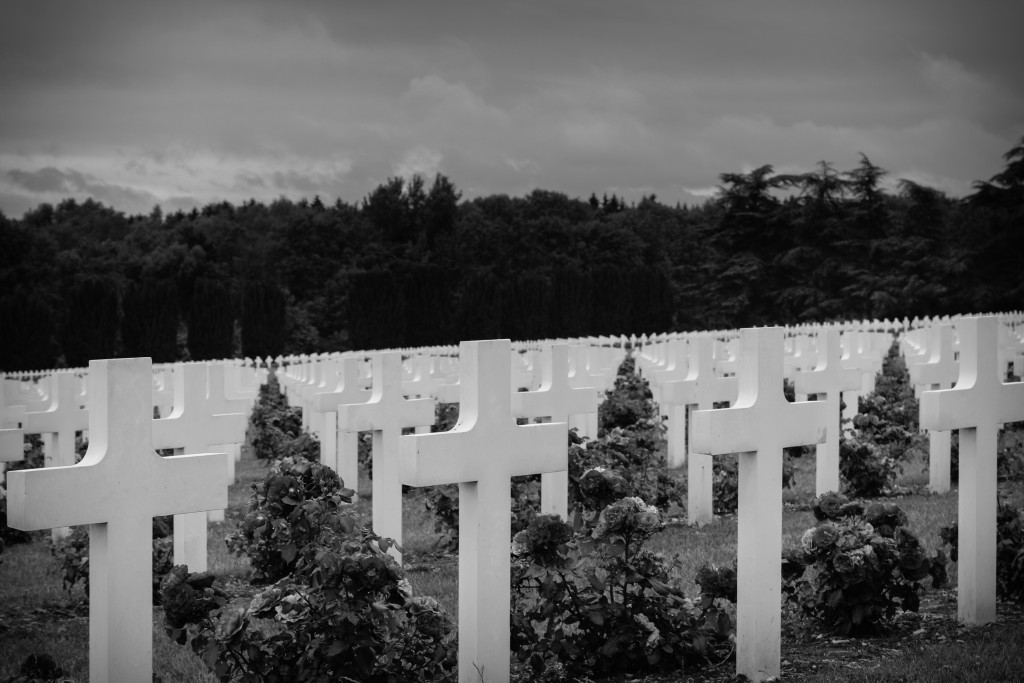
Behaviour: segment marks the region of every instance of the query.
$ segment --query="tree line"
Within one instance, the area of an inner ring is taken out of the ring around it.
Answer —
[[[82,366],[92,358],[146,355],[158,362],[455,343],[464,339],[506,337],[517,339],[726,328],[770,324],[1024,309],[1024,140],[1004,155],[1005,168],[961,200],[910,180],[886,183],[886,172],[862,155],[856,168],[839,172],[828,161],[803,174],[777,174],[769,164],[745,173],[722,173],[718,195],[702,204],[667,206],[653,195],[629,204],[615,195],[582,199],[538,189],[523,197],[493,195],[467,200],[447,176],[390,178],[357,203],[278,199],[269,203],[213,203],[194,211],[128,216],[91,199],[40,205],[17,219],[0,214],[0,370]]]

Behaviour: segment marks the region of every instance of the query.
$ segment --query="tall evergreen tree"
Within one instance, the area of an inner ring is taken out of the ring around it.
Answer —
[[[85,276],[75,278],[66,295],[67,312],[61,332],[61,344],[67,365],[71,367],[86,367],[92,359],[106,359],[115,357],[119,324],[119,300],[117,284],[112,278],[100,276]]]
[[[250,357],[275,357],[283,353],[285,344],[286,296],[275,282],[261,280],[253,281],[246,281],[243,289],[241,334],[243,355]]]
[[[201,278],[195,282],[187,318],[188,332],[188,346],[190,357],[194,360],[214,360],[230,358],[233,350],[235,311],[234,301],[228,284],[224,281]]]
[[[129,284],[125,293],[122,305],[123,310],[122,331],[123,352],[125,357],[151,357],[154,363],[174,362],[178,360],[177,343],[178,319],[178,306],[177,287],[173,280],[147,280]]]

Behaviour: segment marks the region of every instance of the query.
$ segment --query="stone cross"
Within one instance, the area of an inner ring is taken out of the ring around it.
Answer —
[[[568,423],[570,416],[597,412],[597,400],[596,389],[592,387],[571,387],[569,383],[569,346],[565,344],[553,344],[543,349],[539,359],[542,383],[537,391],[512,392],[512,415],[517,418],[543,418],[543,422]],[[541,475],[541,514],[559,515],[563,520],[567,520],[568,502],[568,470],[560,472],[549,472]]]
[[[933,328],[934,334],[927,360],[908,366],[911,381],[916,385],[923,385],[925,390],[934,390],[949,389],[956,382],[959,371],[959,364],[954,355],[953,348],[952,325],[938,325]],[[929,438],[929,487],[935,493],[946,493],[950,490],[951,476],[950,466],[951,454],[951,430],[928,430]]]
[[[88,429],[88,411],[79,404],[78,379],[73,373],[62,372],[53,374],[50,381],[50,402],[45,410],[24,412],[21,417],[22,430],[28,434],[39,434],[50,437],[44,441],[44,467],[61,466],[70,466],[75,464],[76,450],[76,432]],[[70,531],[67,527],[53,528],[52,538],[55,542],[66,538]]]
[[[820,496],[828,491],[840,491],[840,469],[839,446],[841,392],[858,390],[862,385],[859,370],[843,368],[843,352],[840,342],[839,330],[831,329],[821,331],[818,337],[817,363],[813,370],[795,372],[795,394],[804,396],[816,394],[819,401],[824,393],[829,426],[824,443],[816,447],[816,495]]]
[[[714,338],[702,334],[691,341],[691,355],[688,374],[686,379],[665,383],[662,390],[662,398],[667,404],[683,406],[690,414],[690,434],[691,446],[688,454],[684,438],[680,444],[679,436],[668,435],[676,441],[668,444],[669,466],[678,466],[685,462],[687,467],[687,503],[689,524],[702,525],[713,520],[713,464],[711,455],[693,449],[692,409],[710,410],[716,402],[735,402],[738,390],[737,377],[718,377],[714,371]]]
[[[245,414],[215,415],[211,413],[207,395],[207,376],[205,363],[184,363],[175,366],[173,383],[174,403],[171,413],[165,418],[152,420],[152,441],[155,449],[174,449],[176,454],[206,452],[210,444],[229,443],[237,429],[238,420],[245,420]],[[207,514],[202,511],[174,515],[174,563],[189,565],[190,571],[207,571]],[[221,453],[219,462],[223,471],[220,481],[226,481],[228,453]],[[212,509],[221,510],[226,506]]]
[[[373,389],[369,401],[359,404],[339,405],[337,409],[339,431],[349,432],[372,431],[373,444],[372,461],[372,527],[378,535],[393,539],[397,544],[402,544],[402,483],[400,479],[399,444],[402,429],[435,424],[434,402],[432,398],[407,400],[402,393],[402,358],[400,352],[386,352],[373,355]],[[392,552],[398,557],[397,549]]]
[[[997,449],[999,428],[1004,423],[1024,420],[1024,382],[1005,383],[1001,381],[997,358],[998,318],[990,316],[961,319],[958,325],[961,343],[959,376],[955,388],[922,392],[920,404],[920,423],[924,428],[938,430],[959,429],[960,469],[958,512],[958,614],[961,621],[970,624],[982,624],[994,621],[996,614],[996,575]]]
[[[228,390],[226,372],[226,366],[221,363],[214,362],[208,364],[208,387],[207,396],[211,412],[215,415],[226,415],[230,414],[247,416],[252,406],[251,401],[245,398],[232,398],[228,396]],[[228,452],[228,480],[230,485],[235,482],[235,463],[240,460],[241,450],[241,444],[245,441],[245,437],[248,420],[240,420],[236,417],[232,425],[235,431],[230,441],[223,444],[209,444],[210,451],[224,451]]]
[[[511,410],[511,348],[509,340],[462,342],[460,356],[462,393],[458,421],[452,431],[400,437],[404,483],[415,487],[459,483],[459,683],[509,680],[510,618],[511,477],[567,470],[567,426],[563,422],[517,426]]]
[[[198,454],[161,458],[155,454],[152,439],[152,384],[151,361],[147,358],[90,361],[90,446],[84,458],[77,465],[11,472],[9,476],[8,524],[23,531],[84,524],[90,524],[89,594],[90,598],[89,681],[149,681],[152,676],[153,619],[152,606],[152,517],[227,507],[227,486],[221,454]]]
[[[360,368],[363,362],[362,358],[351,356],[341,358],[341,372],[334,387],[329,391],[314,394],[311,401],[312,409],[323,414],[323,426],[321,432],[321,463],[330,467],[338,474],[346,487],[357,492],[359,485],[358,458],[358,432],[339,431],[337,410],[340,405],[365,403],[371,397],[371,392],[362,388],[360,380]]]
[[[756,682],[780,675],[780,659],[782,501],[782,460],[784,448],[819,443],[825,439],[828,422],[827,408],[823,402],[788,403],[783,393],[783,332],[781,327],[742,329],[739,373],[739,392],[736,404],[728,409],[693,412],[693,447],[696,451],[713,454],[739,453],[738,559],[737,646],[737,672]]]

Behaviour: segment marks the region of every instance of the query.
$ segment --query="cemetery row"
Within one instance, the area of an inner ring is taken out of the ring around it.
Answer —
[[[805,328],[759,328],[740,332],[574,340],[570,343],[465,342],[460,347],[276,359],[282,386],[321,445],[321,460],[348,482],[357,481],[356,433],[373,432],[373,521],[375,534],[402,542],[401,487],[460,484],[459,680],[475,680],[480,668],[499,680],[508,679],[509,623],[487,618],[509,606],[510,479],[521,475],[542,474],[542,512],[567,517],[567,429],[572,425],[585,437],[596,437],[597,400],[611,387],[628,345],[667,419],[669,462],[687,469],[689,521],[698,524],[710,521],[712,456],[740,453],[737,633],[737,671],[753,679],[778,673],[780,588],[781,523],[782,450],[789,447],[815,445],[817,494],[839,490],[840,397],[850,418],[857,409],[856,395],[870,391],[896,327],[915,384],[923,387],[920,425],[936,434],[961,431],[959,617],[970,624],[994,619],[995,437],[999,425],[1024,419],[1024,384],[1001,381],[1011,364],[1019,378],[1024,351],[1019,313],[996,317]],[[6,379],[0,437],[9,460],[18,455],[23,433],[46,435],[47,469],[9,474],[8,517],[10,526],[38,530],[90,523],[91,565],[90,666],[94,680],[133,680],[151,667],[148,602],[150,517],[175,514],[175,561],[205,571],[207,514],[226,508],[226,492],[256,389],[266,378],[265,363],[232,362],[152,368],[146,359],[93,362],[83,383],[81,371],[56,372],[43,382],[29,376]],[[948,436],[932,438],[931,487],[937,492],[949,491]],[[459,421],[449,432],[429,433],[435,402],[459,403]],[[74,465],[74,433],[87,430],[90,446],[81,463]],[[787,401],[782,390],[786,378],[793,382],[797,401]],[[138,599],[115,601],[111,586]],[[173,448],[172,457],[140,457]],[[518,426],[514,417],[537,421]]]

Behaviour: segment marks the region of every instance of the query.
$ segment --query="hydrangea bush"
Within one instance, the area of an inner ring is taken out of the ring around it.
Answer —
[[[997,595],[1006,599],[1024,602],[1024,508],[1016,509],[1001,500],[997,502],[996,529],[997,538],[996,557],[996,585]],[[958,523],[940,529],[940,537],[943,544],[950,546],[950,557],[955,563],[958,559]]]
[[[892,620],[897,611],[918,611],[923,586],[921,581],[930,577],[932,586],[938,588],[945,584],[947,559],[941,551],[929,556],[914,533],[906,528],[907,515],[894,503],[872,503],[866,506],[851,501],[842,494],[829,492],[816,499],[813,510],[819,524],[803,533],[800,548],[787,554],[784,592],[803,612],[827,630],[844,635],[860,635],[876,633]]]
[[[512,576],[513,591],[512,644],[514,655],[530,666],[535,677],[554,680],[611,673],[677,670],[696,667],[716,657],[716,649],[727,645],[732,623],[723,610],[715,610],[708,619],[709,610],[687,598],[674,574],[680,563],[643,548],[645,541],[665,527],[660,510],[639,497],[622,495],[629,487],[627,480],[612,470],[597,467],[581,474],[578,489],[584,503],[572,526],[553,516],[539,515],[514,537]]]
[[[331,468],[304,459],[284,458],[261,481],[254,483],[248,509],[237,530],[227,536],[226,543],[229,550],[250,557],[254,581],[264,583],[276,581],[294,571],[302,548],[319,536],[323,528],[328,527],[340,532],[350,532],[357,526],[358,516],[352,504],[352,493]]]

